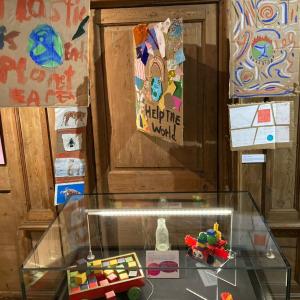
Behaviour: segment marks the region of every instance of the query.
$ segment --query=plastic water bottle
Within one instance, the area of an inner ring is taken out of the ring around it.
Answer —
[[[169,234],[168,230],[166,226],[166,222],[165,218],[158,218],[157,222],[156,237],[156,250],[161,251],[165,251],[169,250],[170,246],[169,241]]]

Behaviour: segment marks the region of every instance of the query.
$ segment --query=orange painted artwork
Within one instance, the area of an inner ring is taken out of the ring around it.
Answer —
[[[86,0],[76,1],[67,0],[63,1],[39,0],[40,1],[25,0],[19,1],[15,0],[7,1],[0,1],[0,91],[2,96],[0,102],[0,107],[19,107],[28,106],[32,107],[39,106],[45,107],[58,106],[88,106],[89,101],[88,92],[88,23],[90,11],[90,1]]]

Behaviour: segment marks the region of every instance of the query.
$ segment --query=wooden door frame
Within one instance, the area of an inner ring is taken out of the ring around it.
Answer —
[[[237,176],[238,164],[237,153],[230,151],[228,111],[227,105],[229,104],[228,92],[229,84],[229,43],[227,37],[227,0],[91,0],[91,5],[93,22],[90,22],[90,58],[91,100],[91,107],[93,123],[93,129],[95,153],[96,179],[96,192],[100,193],[109,191],[107,182],[102,182],[101,177],[107,176],[109,163],[106,158],[108,154],[105,145],[105,139],[101,139],[100,132],[104,133],[106,128],[101,127],[105,122],[105,111],[99,102],[96,101],[97,97],[104,97],[104,80],[103,63],[101,55],[100,27],[95,24],[95,15],[93,9],[97,9],[139,7],[179,5],[204,4],[217,4],[218,10],[218,83],[218,191],[232,190],[236,190],[238,181]]]

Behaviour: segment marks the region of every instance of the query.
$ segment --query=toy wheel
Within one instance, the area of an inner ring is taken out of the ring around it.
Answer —
[[[196,257],[200,259],[203,259],[204,257],[202,252],[201,251],[197,251],[196,253]]]
[[[213,264],[215,260],[213,256],[209,255],[208,254],[207,260],[207,264],[212,265]]]
[[[188,248],[188,252],[187,250],[188,255],[193,256],[193,252],[192,248]]]
[[[137,287],[132,287],[128,290],[127,295],[129,299],[130,300],[139,300],[141,296],[141,289]]]

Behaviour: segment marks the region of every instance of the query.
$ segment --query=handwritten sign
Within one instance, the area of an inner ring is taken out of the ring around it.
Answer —
[[[135,75],[134,75],[136,94],[136,125],[139,130],[151,135],[156,136],[168,141],[183,145],[183,62],[186,60],[183,52],[183,25],[181,19],[167,20],[163,22],[146,25],[142,24],[138,25],[133,28],[134,49],[135,57]]]
[[[88,106],[88,33],[89,5],[90,1],[86,0],[77,1],[69,0],[60,0],[56,1],[46,0],[12,0],[8,1],[0,0],[0,90],[1,94],[0,105],[4,107],[11,106]]]

